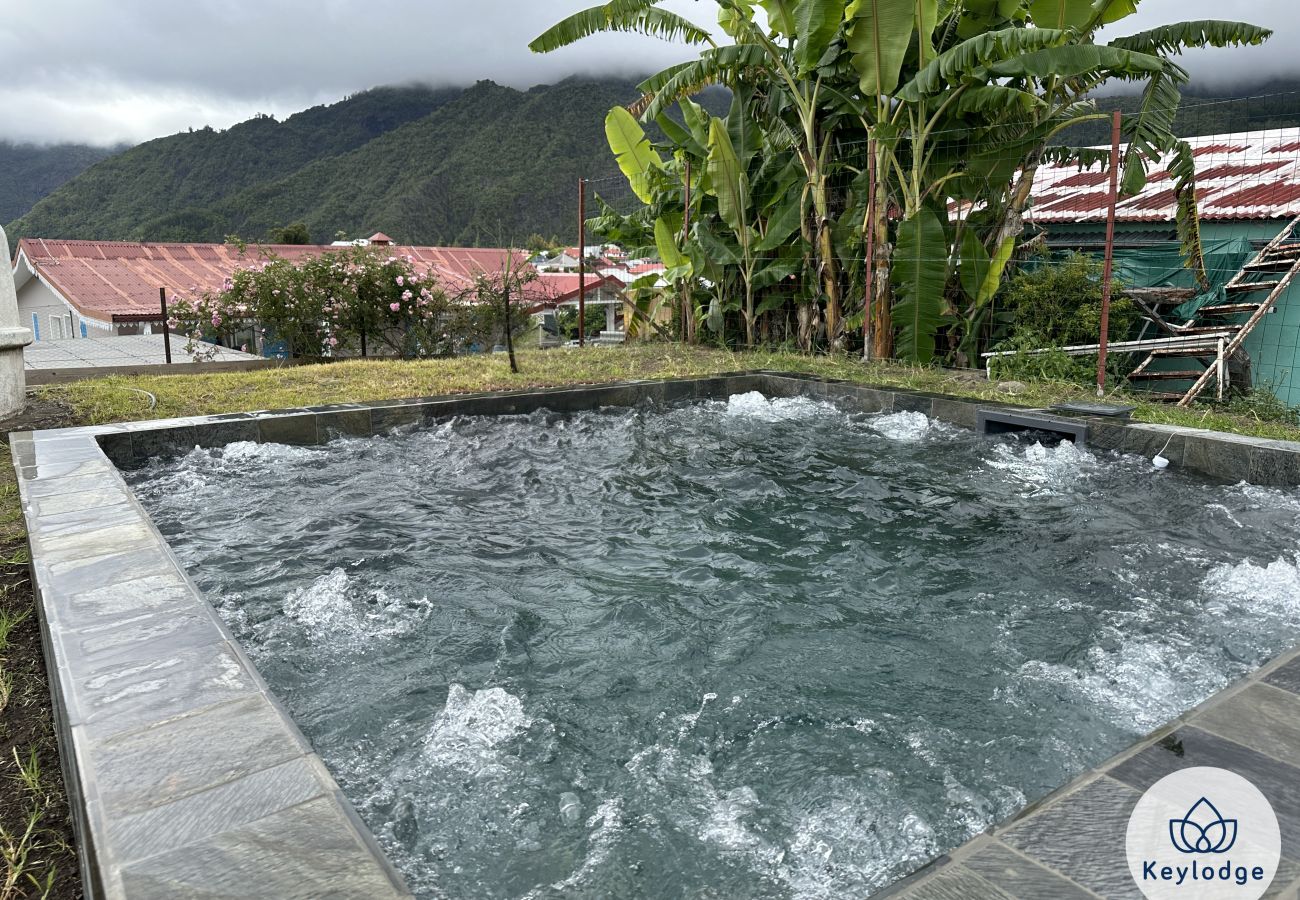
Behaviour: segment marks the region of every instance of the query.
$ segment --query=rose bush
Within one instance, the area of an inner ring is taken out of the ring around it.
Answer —
[[[503,311],[494,304],[477,302],[477,290],[448,291],[433,271],[420,267],[414,258],[363,247],[348,247],[292,262],[271,254],[232,274],[218,291],[173,295],[168,299],[169,329],[187,336],[187,352],[199,359],[215,357],[217,345],[301,357],[376,355],[415,358],[448,356],[465,349],[489,348],[503,338]],[[527,328],[526,321],[514,329],[516,334]]]

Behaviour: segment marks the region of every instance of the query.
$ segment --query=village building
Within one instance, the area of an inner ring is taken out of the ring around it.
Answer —
[[[138,243],[70,240],[21,239],[14,265],[20,322],[32,329],[37,342],[136,335],[160,334],[165,326],[160,291],[165,291],[168,297],[197,295],[220,290],[227,277],[273,256],[293,261],[340,249],[332,246],[300,245],[247,245],[179,243]],[[478,276],[527,267],[526,253],[502,249],[398,246],[380,232],[365,241],[366,246],[412,259],[415,265],[432,271],[450,295],[472,294]],[[536,306],[552,299],[550,289],[527,298]]]
[[[1137,364],[1130,378],[1134,385],[1177,397],[1190,388],[1207,366],[1218,365],[1214,335],[1222,336],[1227,346],[1240,334],[1241,351],[1233,357],[1233,384],[1266,387],[1291,406],[1300,405],[1300,279],[1290,283],[1289,268],[1300,251],[1300,234],[1293,234],[1300,211],[1300,127],[1190,138],[1196,165],[1196,188],[1210,289],[1204,290],[1184,263],[1176,227],[1176,204],[1171,175],[1162,165],[1152,166],[1147,185],[1138,195],[1120,200],[1116,209],[1115,276],[1148,312],[1141,332],[1133,338],[1184,341],[1183,345],[1134,354]],[[1044,166],[1037,172],[1026,220],[1031,232],[1041,232],[1051,250],[1101,253],[1105,245],[1109,174],[1096,167]]]
[[[562,307],[577,309],[580,303],[588,308],[603,307],[605,315],[605,328],[596,335],[586,336],[602,343],[622,343],[627,335],[624,325],[628,312],[625,308],[626,300],[621,280],[611,275],[595,273],[587,275],[581,281],[577,273],[541,272],[528,287],[528,295],[533,304],[533,311],[539,316],[544,335],[555,335],[559,330],[554,314]]]

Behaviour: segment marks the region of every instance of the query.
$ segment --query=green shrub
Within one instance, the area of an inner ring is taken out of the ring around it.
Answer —
[[[1231,395],[1221,403],[1212,404],[1229,414],[1262,422],[1279,423],[1294,426],[1300,426],[1300,408],[1289,406],[1275,395],[1271,385],[1262,384],[1242,393]]]
[[[231,275],[220,291],[168,297],[169,328],[190,338],[186,350],[197,358],[212,355],[214,344],[260,351],[272,345],[291,356],[310,358],[355,355],[364,347],[368,355],[389,355],[411,358],[450,356],[461,350],[487,349],[504,338],[504,296],[517,305],[531,270],[479,276],[472,287],[442,285],[435,270],[418,268],[413,258],[395,256],[367,247],[348,247],[293,262],[269,253]],[[512,331],[519,335],[532,326],[522,308],[512,315]]]
[[[1086,254],[1072,253],[1059,261],[1042,260],[1039,265],[1015,274],[1003,287],[996,302],[1009,332],[1004,336],[1022,346],[1036,341],[1038,347],[1057,347],[1098,343],[1100,333],[1103,264]],[[1122,341],[1128,339],[1141,314],[1135,303],[1123,295],[1123,286],[1112,278],[1112,296],[1108,328],[1110,341]]]

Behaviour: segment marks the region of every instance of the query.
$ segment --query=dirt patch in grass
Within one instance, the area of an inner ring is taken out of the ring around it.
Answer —
[[[20,414],[0,423],[5,442],[0,445],[0,900],[35,898],[74,900],[83,896],[68,804],[63,782],[37,611],[30,579],[27,540],[7,441],[10,432],[75,425],[70,407],[53,400],[35,400]]]

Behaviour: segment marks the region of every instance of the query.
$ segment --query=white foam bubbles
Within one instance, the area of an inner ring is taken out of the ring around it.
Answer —
[[[935,423],[923,413],[916,411],[900,411],[872,417],[868,420],[868,424],[874,431],[891,440],[908,443],[919,442],[931,433]]]
[[[490,774],[501,765],[497,747],[513,738],[532,723],[525,711],[521,700],[500,687],[483,688],[472,692],[461,685],[453,683],[450,687],[444,709],[436,718],[425,743],[425,756],[438,765],[461,770],[478,775]]]
[[[778,421],[804,418],[810,416],[837,412],[834,407],[827,403],[800,397],[770,399],[760,392],[754,391],[748,393],[731,395],[727,401],[727,415],[766,421]]]
[[[992,455],[984,460],[987,466],[1029,489],[1030,494],[1057,494],[1068,490],[1078,479],[1091,473],[1097,461],[1094,455],[1068,441],[1063,441],[1049,448],[1038,441],[1027,446],[1004,443],[994,445]]]
[[[351,650],[361,649],[376,640],[386,639],[407,633],[422,621],[428,609],[427,599],[410,605],[392,597],[384,591],[356,584],[343,568],[337,567],[306,587],[293,591],[284,598],[282,609],[287,618],[313,632],[330,635],[330,646]]]
[[[1289,560],[1280,558],[1261,566],[1247,560],[1233,564],[1222,564],[1212,569],[1204,579],[1203,589],[1210,604],[1210,611],[1218,614],[1231,613],[1240,619],[1242,612],[1251,617],[1284,618],[1290,624],[1300,619],[1300,558]]]
[[[1163,641],[1129,638],[1120,640],[1110,647],[1090,646],[1083,664],[1064,665],[1037,660],[1027,661],[1020,667],[1017,683],[1009,689],[1013,697],[1026,696],[1027,689],[1048,688],[1045,696],[1059,698],[1061,694],[1071,694],[1081,698],[1107,720],[1131,732],[1144,733],[1163,724],[1200,701],[1222,685],[1224,677],[1205,671],[1202,659],[1188,657],[1180,648]]]

